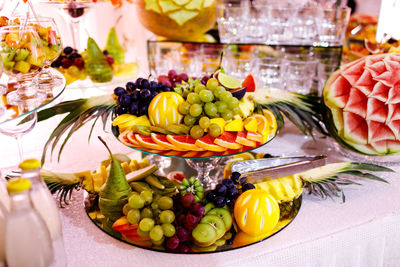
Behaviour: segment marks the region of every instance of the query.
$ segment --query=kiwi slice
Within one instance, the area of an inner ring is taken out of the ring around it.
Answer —
[[[226,241],[225,239],[221,238],[222,239],[217,239],[219,240],[215,241],[214,245],[218,246],[222,246],[225,245]]]
[[[212,215],[208,214],[199,222],[202,223],[207,223],[211,225],[214,227],[217,234],[217,239],[221,238],[225,233],[226,231],[226,227],[224,222],[220,217],[216,215]]]
[[[225,230],[227,231],[231,228],[232,224],[232,216],[230,212],[226,209],[222,208],[215,208],[208,212],[208,215],[215,215],[221,218],[223,221],[225,225]]]
[[[195,252],[209,252],[214,251],[216,250],[218,246],[214,244],[206,247],[202,247],[195,244],[192,244],[192,251]]]
[[[163,128],[155,126],[150,126],[150,130],[151,132],[155,132],[168,135],[169,134],[175,134]]]
[[[150,127],[142,125],[134,125],[132,128],[132,130],[136,133],[146,136],[150,136],[151,134]]]
[[[165,128],[167,131],[172,132],[172,133],[177,135],[188,134],[190,129],[189,127],[183,124],[174,124],[172,125],[167,125]]]
[[[193,239],[196,245],[203,247],[207,247],[213,244],[217,238],[217,234],[216,230],[211,224],[207,223],[200,223],[193,229],[192,234]]]
[[[207,203],[204,207],[205,209],[204,214],[206,214],[211,210],[215,208],[215,205],[211,202]]]

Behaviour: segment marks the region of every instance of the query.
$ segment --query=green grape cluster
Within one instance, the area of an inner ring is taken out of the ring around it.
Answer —
[[[153,191],[143,191],[140,193],[134,192],[129,196],[128,203],[123,208],[123,212],[130,224],[140,224],[137,230],[137,234],[142,237],[150,237],[150,239],[155,246],[161,246],[164,242],[166,237],[171,237],[175,234],[176,230],[173,224],[175,220],[175,213],[171,210],[173,206],[173,199],[167,196],[153,195]]]
[[[232,93],[219,84],[218,80],[214,78],[210,78],[205,85],[199,82],[196,86],[190,88],[190,92],[187,92],[186,101],[180,104],[178,108],[179,112],[184,116],[184,124],[191,127],[190,134],[193,138],[197,139],[202,137],[207,129],[211,133],[209,134],[215,137],[219,136],[221,132],[218,125],[214,125],[211,128],[210,119],[214,118],[221,117],[226,121],[230,121],[234,116],[240,112],[239,105],[239,101],[236,97],[232,96]]]

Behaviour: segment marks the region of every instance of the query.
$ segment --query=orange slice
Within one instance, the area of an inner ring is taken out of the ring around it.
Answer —
[[[134,147],[141,147],[139,146],[141,145],[136,142],[132,143],[128,138],[127,135],[130,134],[131,131],[129,130],[127,130],[123,132],[119,135],[118,140],[119,138],[120,142],[127,146]]]
[[[253,132],[249,131],[248,133],[247,131],[246,139],[257,142],[261,143],[265,143],[264,140],[263,135],[260,134],[256,132]]]
[[[227,148],[220,146],[214,143],[215,138],[207,134],[201,138],[196,140],[195,144],[199,147],[200,147],[206,150],[218,152],[222,152],[227,150]]]
[[[245,153],[238,154],[233,157],[234,158],[240,158],[244,160],[254,160],[255,158],[255,156],[249,152],[245,152]]]
[[[257,122],[257,132],[263,135],[263,136],[267,136],[268,135],[270,131],[268,122],[266,117],[261,114],[255,114],[254,113],[253,118],[254,116]]]
[[[126,136],[131,143],[137,147],[140,147],[141,146],[139,142],[137,141],[135,136],[135,132],[131,130],[128,130],[128,132],[127,136]]]
[[[138,134],[135,134],[136,139],[140,144],[142,147],[153,150],[169,150],[169,149],[162,146],[154,142],[152,138],[150,137]]]
[[[277,123],[275,115],[269,110],[267,109],[263,109],[263,114],[264,116],[267,120],[269,128],[269,135],[275,135],[277,130]]]
[[[230,149],[241,149],[243,145],[236,143],[236,134],[229,132],[224,132],[223,134],[214,140],[214,143],[220,146]]]
[[[181,149],[172,144],[167,140],[166,135],[162,134],[151,133],[151,137],[153,141],[161,146],[171,150],[180,151],[186,151],[185,149]]]
[[[238,132],[236,136],[236,143],[240,144],[244,146],[252,147],[256,147],[256,142],[248,139],[245,137],[247,136],[246,132]]]
[[[189,135],[167,135],[166,137],[168,141],[179,149],[182,149],[194,151],[204,151],[204,149],[195,145],[196,141],[197,140],[193,138]]]

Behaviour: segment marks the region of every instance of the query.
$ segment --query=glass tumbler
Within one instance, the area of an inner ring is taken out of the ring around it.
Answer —
[[[303,94],[307,94],[312,93],[313,85],[314,81],[317,77],[316,72],[318,62],[315,58],[310,55],[304,54],[291,54],[284,57],[282,61],[281,69],[281,78],[284,83],[286,90]]]
[[[317,44],[321,46],[342,46],[346,30],[350,15],[350,7],[339,7],[337,8],[327,9],[319,8],[316,19],[318,38]]]

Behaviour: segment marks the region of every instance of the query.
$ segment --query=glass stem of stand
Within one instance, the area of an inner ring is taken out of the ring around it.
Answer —
[[[20,161],[18,162],[22,162],[24,158],[23,155],[23,149],[22,140],[22,136],[21,134],[17,134],[16,136],[15,134],[15,138],[18,146],[19,157]]]
[[[81,51],[80,38],[80,26],[81,18],[76,19],[76,18],[74,19],[70,19],[70,28],[72,36],[73,42],[74,47],[80,51]]]

